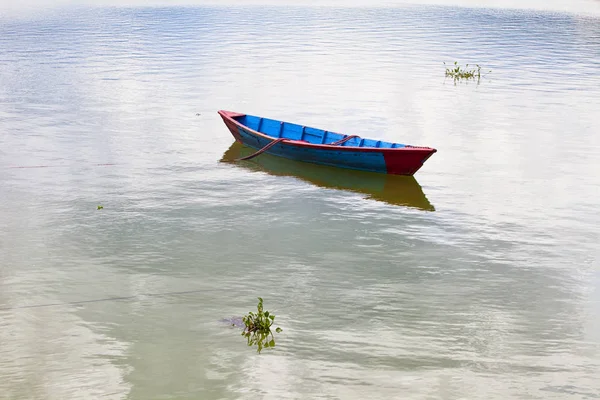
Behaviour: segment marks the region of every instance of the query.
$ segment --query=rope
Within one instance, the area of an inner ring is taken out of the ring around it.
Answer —
[[[236,159],[234,160],[236,161],[249,160],[258,156],[277,144],[285,141],[290,139],[283,138],[279,138],[272,141],[265,146],[254,153],[250,155]],[[354,138],[360,137],[356,135],[351,135],[335,142],[328,144],[333,146],[342,144]]]
[[[274,140],[256,152],[252,154],[251,155],[236,159],[236,161],[247,160],[249,160],[261,154],[266,151],[270,148],[274,146],[274,145],[282,142],[287,140],[289,139],[283,138],[279,138],[275,140]]]
[[[21,169],[40,168],[45,168],[66,167],[70,167],[70,165],[35,165],[31,166],[9,166],[4,168],[11,169]],[[118,164],[107,163],[103,163],[105,164],[91,164],[91,166],[113,166]]]
[[[140,297],[156,297],[188,294],[206,292],[208,290],[190,290],[188,291],[169,292],[161,293],[149,293],[129,296],[111,297],[96,299],[69,302],[55,303],[50,303],[29,305],[10,307],[0,307],[0,311],[8,311],[18,309],[25,309],[49,307],[77,305],[91,303],[114,301],[131,300]]]
[[[355,135],[351,135],[335,142],[330,143],[327,145],[339,145],[348,141],[354,138],[358,138],[360,136]]]

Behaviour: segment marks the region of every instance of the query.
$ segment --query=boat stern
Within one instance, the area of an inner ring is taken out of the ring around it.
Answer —
[[[423,165],[437,150],[433,148],[425,147],[407,146],[400,151],[393,151],[384,153],[384,157],[387,171],[388,174],[399,175],[406,175],[413,176]]]

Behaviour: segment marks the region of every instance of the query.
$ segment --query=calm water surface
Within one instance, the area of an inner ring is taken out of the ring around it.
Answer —
[[[433,6],[401,6],[393,8],[214,7],[166,8],[70,8],[38,14],[0,16],[0,399],[510,399],[600,399],[600,18],[591,15]],[[246,112],[374,138],[435,147],[439,150],[413,179],[385,177],[293,163],[267,156],[243,164],[230,161],[247,151],[237,146],[216,113],[219,108]],[[275,348],[258,355],[224,319],[239,316],[254,308],[260,295],[282,329]],[[478,63],[493,71],[476,84],[445,80],[443,63]]]

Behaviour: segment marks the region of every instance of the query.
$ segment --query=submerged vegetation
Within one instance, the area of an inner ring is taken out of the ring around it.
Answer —
[[[263,348],[271,348],[275,346],[274,336],[271,330],[275,317],[275,315],[263,310],[263,299],[259,297],[259,302],[257,306],[257,313],[251,312],[242,318],[242,320],[245,326],[241,336],[247,337],[248,345],[249,346],[257,345],[257,352],[260,353]],[[275,331],[278,333],[282,331],[278,326]],[[268,340],[270,335],[271,340]]]
[[[481,78],[481,65],[475,64],[476,68],[472,69],[469,69],[469,64],[466,64],[465,68],[462,68],[455,60],[453,67],[450,68],[446,67],[445,76],[453,78],[455,82],[465,78],[465,80],[472,79],[477,79],[478,83]],[[443,65],[446,65],[445,61]]]

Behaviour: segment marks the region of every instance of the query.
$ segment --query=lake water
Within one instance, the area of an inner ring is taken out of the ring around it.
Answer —
[[[600,392],[600,13],[474,8],[461,6],[329,7],[131,7],[71,8],[0,16],[0,399],[595,399]],[[231,161],[248,151],[237,146],[216,112],[223,108],[371,138],[435,147],[438,151],[412,179],[336,170],[263,156],[247,162]],[[226,320],[255,309],[258,295],[276,316],[276,347],[257,353]],[[479,83],[446,80],[443,63],[481,64],[486,73]],[[589,2],[589,10],[600,9],[599,2]]]

